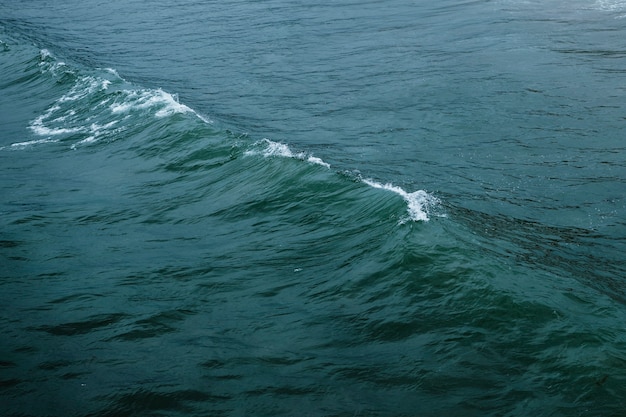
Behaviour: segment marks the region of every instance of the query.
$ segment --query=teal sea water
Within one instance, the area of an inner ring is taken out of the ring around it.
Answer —
[[[625,416],[626,405],[626,2],[617,0],[367,1],[305,2],[297,0],[165,1],[116,0],[0,1],[0,416]]]

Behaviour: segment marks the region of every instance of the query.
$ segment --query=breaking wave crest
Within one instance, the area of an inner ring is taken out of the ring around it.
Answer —
[[[140,88],[129,83],[112,69],[97,70],[97,74],[82,74],[61,61],[57,61],[49,51],[44,49],[40,51],[40,68],[43,73],[70,84],[70,89],[30,123],[29,128],[34,134],[44,138],[31,141],[11,144],[14,147],[60,141],[71,141],[71,147],[97,142],[104,139],[113,140],[131,126],[136,117],[141,116],[160,118],[187,113],[192,114],[207,124],[211,121],[179,102],[177,96],[159,89]]]
[[[413,221],[428,221],[431,209],[439,205],[439,200],[422,189],[412,192],[408,192],[401,188],[390,183],[383,184],[371,179],[358,177],[357,178],[363,183],[371,187],[392,192],[402,197],[407,205],[408,218],[402,218],[399,223],[403,223],[408,220]],[[277,157],[292,158],[304,161],[330,169],[331,165],[323,160],[305,152],[294,152],[288,145],[265,138],[253,144],[251,149],[246,151],[244,155],[261,155],[264,157]]]

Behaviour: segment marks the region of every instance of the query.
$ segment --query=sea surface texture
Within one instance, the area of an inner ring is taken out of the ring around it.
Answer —
[[[0,0],[0,415],[8,417],[225,416],[457,416],[461,417],[626,416],[626,2],[617,0],[255,0],[29,0]]]

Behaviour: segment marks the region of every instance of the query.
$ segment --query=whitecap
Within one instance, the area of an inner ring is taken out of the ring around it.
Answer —
[[[179,103],[177,97],[160,89],[154,90],[128,90],[122,102],[116,102],[110,105],[111,111],[116,114],[121,113],[125,113],[135,109],[141,110],[159,107],[155,114],[156,117],[160,118],[172,115],[178,113],[195,113],[202,121],[207,121],[196,113],[186,105]]]
[[[309,156],[307,159],[308,162],[319,165],[323,166],[330,169],[330,164],[323,161],[322,159],[317,157]]]
[[[123,79],[115,69],[111,68],[105,68],[104,70],[109,73],[113,75],[118,78],[118,79],[123,80]]]
[[[205,123],[212,123],[209,119],[197,113],[189,107],[179,102],[177,95],[158,89],[135,88],[121,77],[116,70],[110,68],[98,69],[99,74],[80,75],[54,58],[48,49],[41,49],[40,55],[42,70],[56,76],[55,70],[63,65],[63,72],[74,75],[73,85],[48,108],[30,123],[29,128],[36,135],[49,137],[64,135],[83,134],[83,138],[72,146],[94,142],[111,133],[115,133],[123,128],[112,129],[113,126],[137,112],[149,112],[156,118],[164,118],[175,114],[192,113]],[[83,107],[91,109],[90,114],[85,114]]]
[[[157,97],[156,102],[165,106],[158,111],[157,111],[155,115],[160,118],[163,117],[178,113],[195,113],[192,109],[187,106],[183,104],[179,103],[177,96],[170,94],[159,89]]]
[[[411,220],[416,221],[429,221],[428,210],[431,206],[439,203],[439,200],[425,191],[421,190],[409,193],[400,187],[393,185],[389,183],[383,184],[370,179],[362,179],[362,182],[374,188],[387,190],[395,193],[401,196],[407,204],[407,211]]]
[[[252,145],[256,148],[247,150],[244,154],[247,155],[261,155],[265,157],[281,157],[299,159],[314,164],[323,166],[330,169],[330,164],[327,163],[320,158],[311,155],[304,152],[300,152],[294,153],[289,146],[283,143],[272,141],[266,138],[256,142]],[[255,149],[262,145],[263,149]]]
[[[41,49],[40,52],[40,60],[43,61],[50,59],[53,57],[52,53],[47,49]]]

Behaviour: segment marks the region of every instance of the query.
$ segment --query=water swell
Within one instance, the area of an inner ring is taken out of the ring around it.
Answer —
[[[49,106],[45,111],[30,122],[29,128],[36,138],[31,140],[16,142],[4,148],[21,149],[49,143],[69,143],[71,149],[99,143],[108,143],[141,135],[145,137],[138,146],[143,149],[145,155],[155,155],[166,150],[157,143],[164,140],[174,147],[173,135],[189,137],[197,135],[189,134],[194,131],[210,134],[203,125],[211,125],[210,120],[179,101],[176,96],[160,89],[139,88],[125,80],[113,69],[95,70],[93,74],[78,70],[56,59],[48,50],[44,49],[39,52],[39,66],[42,76],[48,76],[65,86],[66,91]],[[360,182],[373,188],[390,191],[400,196],[407,204],[407,217],[401,218],[398,222],[415,221],[429,221],[429,212],[439,205],[438,199],[422,190],[408,192],[397,186],[359,177]],[[295,152],[286,144],[266,139],[249,143],[242,143],[243,137],[231,145],[245,149],[242,156],[268,158],[278,157],[298,160],[330,170],[331,165],[320,158],[304,151]],[[188,141],[184,143],[177,143],[182,149],[170,149],[174,152],[171,156],[179,160],[186,153],[183,147],[189,147],[189,153],[197,156],[197,152],[191,150],[196,146]],[[186,122],[171,131],[177,123],[174,117],[180,115]],[[153,123],[165,123],[160,127],[150,128]],[[197,139],[201,142],[206,139],[201,133]],[[191,123],[194,118],[200,123]],[[174,162],[167,165],[173,168]],[[146,150],[155,148],[151,153]]]
[[[0,385],[14,415],[292,415],[469,415],[581,414],[582,409],[608,416],[623,408],[624,364],[623,306],[570,278],[578,274],[623,276],[623,267],[613,268],[623,253],[621,240],[602,246],[612,252],[598,257],[591,248],[603,238],[582,229],[548,228],[540,222],[521,222],[513,217],[462,209],[480,193],[443,194],[442,201],[412,184],[422,166],[403,177],[380,168],[381,154],[362,173],[318,146],[314,152],[295,139],[286,142],[263,131],[265,139],[217,128],[165,90],[139,86],[120,77],[114,70],[78,67],[64,63],[40,48],[10,65],[0,64],[18,102],[31,103],[24,122],[6,136],[0,156],[7,167],[3,181],[2,276],[0,296],[6,337]],[[424,178],[457,168],[433,156],[438,169]],[[408,155],[404,164],[390,165],[400,170],[418,162]],[[350,148],[347,142],[336,138],[338,150]],[[451,219],[437,221],[444,207]],[[371,145],[387,147],[390,143],[380,139]]]

